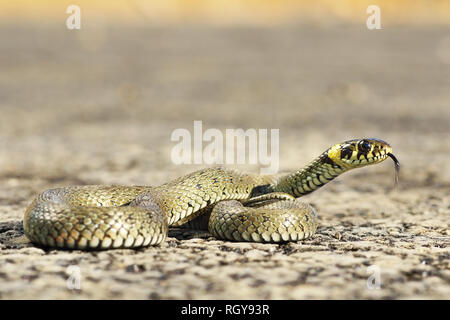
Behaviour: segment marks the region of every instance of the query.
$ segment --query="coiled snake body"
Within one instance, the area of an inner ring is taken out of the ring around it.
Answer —
[[[267,176],[244,174],[221,168],[211,168],[198,171],[157,187],[135,186],[85,186],[50,189],[38,195],[27,209],[24,218],[24,232],[31,241],[39,245],[58,248],[79,249],[103,249],[136,247],[159,244],[166,238],[169,226],[189,225],[198,227],[208,225],[209,232],[217,238],[238,241],[270,242],[293,241],[304,239],[314,234],[317,228],[317,215],[312,207],[299,201],[298,198],[317,189],[344,172],[351,169],[381,162],[389,156],[394,160],[398,169],[398,162],[393,155],[390,145],[378,139],[362,139],[347,141],[333,146],[304,168],[275,180]]]

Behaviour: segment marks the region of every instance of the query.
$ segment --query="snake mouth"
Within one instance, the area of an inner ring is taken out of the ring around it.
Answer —
[[[396,157],[391,153],[387,153],[387,157],[388,156],[394,161],[395,167],[395,183],[396,187],[398,185],[399,177],[400,167],[400,163]]]
[[[344,163],[349,166],[359,167],[371,164],[375,164],[384,161],[391,153],[385,150],[382,150],[376,153],[366,154],[359,154],[358,152],[350,150],[344,158],[340,159],[341,162]],[[398,162],[396,158],[397,164]]]

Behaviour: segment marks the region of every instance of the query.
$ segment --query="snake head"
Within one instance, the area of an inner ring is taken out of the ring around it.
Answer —
[[[356,139],[343,142],[335,145],[328,150],[328,157],[335,163],[347,169],[357,168],[372,164],[380,163],[389,157],[392,158],[395,164],[396,172],[396,176],[398,175],[400,164],[392,152],[392,147],[385,141],[375,138],[367,138],[363,139]]]

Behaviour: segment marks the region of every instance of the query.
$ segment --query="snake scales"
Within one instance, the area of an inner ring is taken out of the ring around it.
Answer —
[[[74,249],[103,249],[136,247],[159,244],[166,238],[169,226],[189,225],[198,227],[207,224],[210,233],[220,239],[239,241],[272,242],[293,241],[304,239],[313,235],[317,228],[317,215],[312,207],[299,201],[298,198],[319,188],[344,172],[351,169],[381,162],[390,157],[394,160],[398,173],[399,165],[389,144],[379,139],[361,139],[348,141],[332,146],[304,168],[275,180],[270,177],[253,174],[244,174],[221,168],[211,168],[198,171],[157,187],[137,186],[79,186],[50,189],[38,195],[26,210],[23,223],[26,236],[34,243],[43,246]]]

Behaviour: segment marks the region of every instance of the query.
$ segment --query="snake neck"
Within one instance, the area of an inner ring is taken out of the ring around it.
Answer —
[[[324,185],[349,169],[336,164],[328,155],[328,149],[308,165],[300,170],[282,177],[278,179],[277,183],[270,186],[272,192],[282,192],[287,193],[295,197],[299,197],[312,192]]]

